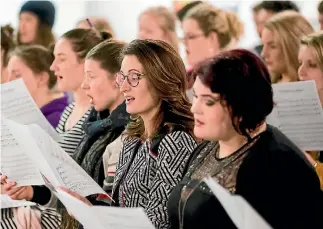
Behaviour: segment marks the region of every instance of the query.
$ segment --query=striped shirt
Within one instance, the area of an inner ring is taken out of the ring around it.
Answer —
[[[65,130],[65,125],[75,106],[75,103],[70,103],[65,109],[62,115],[56,130],[59,134],[61,138],[60,143],[59,141],[60,146],[64,149],[64,151],[70,155],[72,155],[82,139],[84,135],[83,124],[88,117],[89,114],[92,108],[90,108],[78,122],[69,130]]]
[[[55,209],[49,208],[44,208],[40,206],[32,206],[30,210],[33,211],[38,211],[40,214],[40,220],[41,228],[44,229],[55,229],[60,228],[61,217],[60,216],[56,211]],[[6,209],[1,209],[0,228],[3,229],[17,229],[16,219],[15,218],[13,214],[12,208],[4,208]],[[21,207],[19,208],[23,208],[25,207]]]

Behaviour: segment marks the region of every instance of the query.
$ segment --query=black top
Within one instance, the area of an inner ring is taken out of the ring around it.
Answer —
[[[261,134],[258,139],[246,152],[242,162],[239,167],[237,172],[234,193],[240,195],[254,207],[274,229],[304,228],[323,228],[321,217],[323,210],[323,201],[319,180],[314,170],[306,160],[302,152],[284,135],[277,128],[267,125],[267,130]],[[187,200],[183,213],[184,217],[183,222],[183,228],[187,229],[192,228],[223,228],[227,229],[236,227],[226,213],[219,202],[206,185],[202,182],[192,193]],[[201,156],[193,163],[183,180],[173,189],[168,202],[168,212],[171,225],[174,229],[180,228],[179,223],[179,204],[182,188],[186,185],[193,186],[200,181],[191,179],[191,175],[195,170],[199,169],[197,160],[201,160]],[[203,150],[198,146],[199,151],[203,154]],[[205,153],[202,157],[206,157],[209,153]],[[208,152],[214,152],[212,149]]]

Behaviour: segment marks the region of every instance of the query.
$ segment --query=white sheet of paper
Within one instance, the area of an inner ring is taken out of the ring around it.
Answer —
[[[33,124],[26,126],[16,123],[11,122],[10,126],[13,134],[18,140],[26,148],[32,147],[37,148],[36,152],[27,152],[28,155],[41,172],[52,185],[65,187],[83,196],[86,196],[99,193],[106,194],[102,188],[66,153],[44,130],[37,125]]]
[[[18,207],[27,206],[32,206],[37,205],[34,203],[29,201],[21,200],[12,200],[8,195],[4,194],[0,194],[0,207],[1,209],[8,208]]]
[[[32,185],[41,185],[45,183],[37,168],[27,155],[26,150],[15,138],[10,130],[7,125],[8,120],[2,117],[1,122],[1,166],[0,172],[8,177],[6,181],[15,181],[17,184],[17,186]],[[34,148],[27,148],[32,152],[36,149]]]
[[[299,147],[300,149],[308,151],[319,151],[323,150],[323,111],[314,81],[302,81],[300,82],[273,84],[274,100],[276,104],[272,113],[267,118],[267,123],[277,127]]]
[[[231,219],[238,229],[272,229],[272,227],[260,216],[258,212],[254,210],[252,206],[245,200],[240,196],[232,195],[219,184],[214,180],[209,177],[204,179],[204,182],[207,184],[221,204]]]
[[[142,208],[121,208],[115,207],[93,206],[89,206],[79,200],[75,198],[63,191],[57,190],[56,194],[57,196],[65,206],[70,213],[83,225],[85,229],[89,229],[93,228],[100,229],[154,229],[152,224],[146,215]]]
[[[37,124],[45,130],[55,141],[59,141],[59,136],[55,130],[47,120],[37,106],[25,85],[23,79],[19,79],[0,85],[1,91],[1,112],[5,117],[9,119],[17,122],[21,124]]]

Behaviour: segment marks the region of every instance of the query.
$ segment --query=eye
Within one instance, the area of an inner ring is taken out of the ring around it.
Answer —
[[[215,105],[216,101],[212,100],[206,100],[206,104],[207,106],[211,106]]]

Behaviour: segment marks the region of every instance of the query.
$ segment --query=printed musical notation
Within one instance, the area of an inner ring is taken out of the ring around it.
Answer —
[[[59,136],[54,129],[41,112],[37,106],[25,85],[22,78],[14,81],[12,81],[1,85],[1,113],[8,119],[12,120],[21,124],[33,124],[33,123],[37,124],[45,130],[53,138],[57,141],[59,141]]]
[[[303,150],[310,151],[318,151],[323,150],[323,112],[314,81],[305,81],[301,82],[273,84],[274,97],[274,101],[276,104],[272,113],[267,118],[267,123],[277,127],[298,146]]]
[[[1,173],[7,175],[7,181],[15,181],[17,184],[17,186],[30,185],[42,185],[43,181],[40,175],[38,170],[32,162],[27,155],[25,151],[26,149],[19,144],[10,131],[6,124],[6,120],[3,118],[1,121]]]

